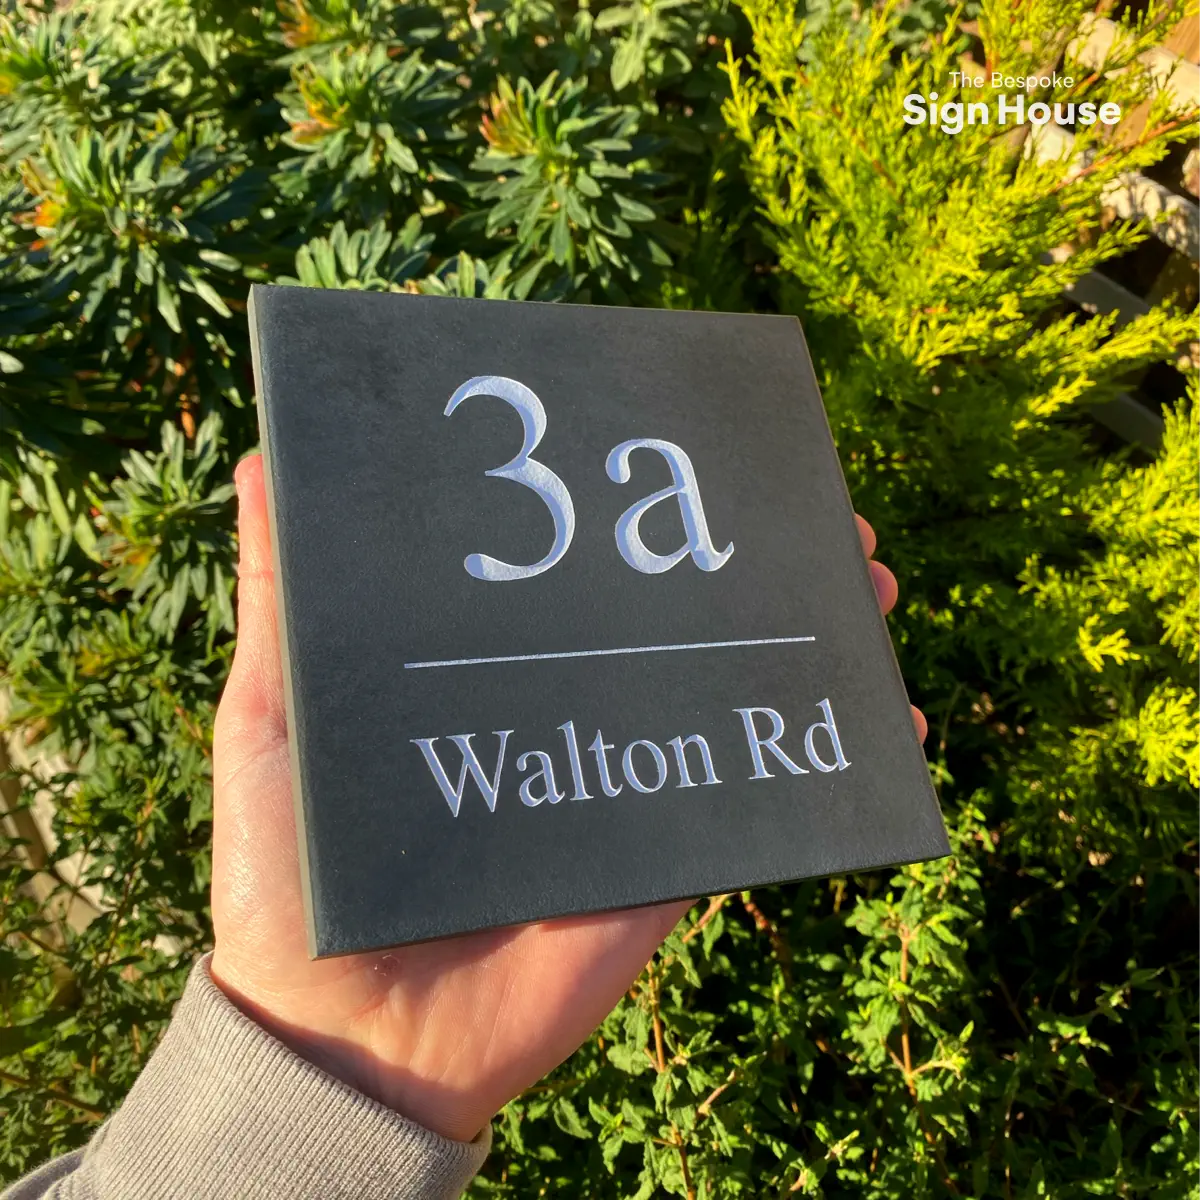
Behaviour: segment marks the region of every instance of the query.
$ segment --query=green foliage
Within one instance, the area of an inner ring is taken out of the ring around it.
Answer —
[[[585,293],[588,280],[593,278],[603,294],[617,301],[629,300],[621,281],[639,282],[650,268],[668,266],[671,260],[659,244],[638,227],[655,221],[655,210],[638,197],[665,181],[649,168],[647,140],[636,135],[640,115],[635,108],[620,109],[588,98],[586,80],[558,83],[554,72],[536,89],[523,77],[515,88],[502,79],[482,124],[488,150],[475,161],[476,169],[496,175],[495,181],[472,190],[481,202],[487,235],[513,243],[517,264],[530,263],[514,285],[514,297],[525,298],[540,270],[552,264],[565,268],[553,287],[554,295]]]
[[[428,261],[432,235],[422,234],[420,214],[414,214],[394,236],[382,219],[369,227],[348,233],[344,224],[339,222],[328,237],[315,238],[299,249],[296,256],[296,277],[280,277],[273,282],[312,287],[343,288],[378,291],[401,290],[403,285],[413,279]]]
[[[186,975],[187,954],[208,936],[207,902],[211,772],[209,731],[229,657],[229,640],[212,649],[214,630],[229,624],[232,571],[226,484],[211,485],[220,425],[210,418],[189,450],[176,427],[166,424],[163,449],[132,454],[117,477],[72,484],[54,461],[24,454],[18,484],[0,483],[4,530],[0,551],[0,637],[13,701],[8,724],[24,733],[51,767],[44,789],[53,803],[56,849],[45,863],[35,828],[25,856],[7,855],[2,884],[5,943],[0,955],[6,1066],[3,1154],[8,1174],[76,1144],[128,1089],[162,1029]]]
[[[303,153],[282,163],[278,181],[282,197],[295,204],[315,208],[317,214],[348,211],[361,221],[389,212],[395,199],[410,201],[431,190],[429,185],[454,178],[454,169],[446,158],[462,135],[452,119],[464,102],[462,90],[453,82],[454,69],[426,64],[418,51],[393,57],[386,45],[374,45],[294,66],[292,87],[280,97],[283,117],[291,128],[282,141]]]
[[[618,4],[599,12],[594,27],[599,32],[620,31],[615,43],[610,75],[613,89],[617,91],[645,77],[647,73],[659,78],[673,70],[679,73],[689,71],[691,64],[682,47],[686,42],[689,13],[679,11],[687,5],[687,0],[644,0],[640,3]]]
[[[232,464],[256,442],[243,305],[251,281],[457,295],[793,312],[802,317],[852,491],[902,583],[893,628],[909,687],[931,718],[929,755],[956,853],[939,863],[710,899],[688,916],[595,1036],[550,1077],[505,1108],[476,1196],[721,1197],[1195,1197],[1196,1154],[1197,578],[1197,390],[1173,405],[1157,457],[1106,450],[1086,412],[1146,366],[1174,361],[1195,320],[1164,303],[1124,325],[1067,306],[1062,289],[1145,239],[1145,228],[1103,219],[1104,189],[1195,135],[1195,118],[1152,101],[1143,138],[1126,146],[1077,128],[1078,163],[1042,159],[993,127],[968,126],[958,137],[902,124],[902,96],[948,87],[966,42],[961,19],[935,0],[853,16],[840,2],[795,7],[783,0],[621,0],[595,7],[550,0],[484,6],[389,0],[285,0],[259,7],[222,0],[101,0],[59,15],[0,15],[0,650],[7,744],[41,762],[6,772],[0,920],[0,1171],[10,1177],[85,1139],[128,1088],[164,1026],[192,958],[207,946],[212,717],[232,648]],[[1090,16],[1082,0],[986,1],[973,13],[992,69],[1029,75]],[[1075,98],[1135,105],[1150,94],[1139,58],[1178,14],[1157,3],[1127,23],[1104,73],[1079,70]]]

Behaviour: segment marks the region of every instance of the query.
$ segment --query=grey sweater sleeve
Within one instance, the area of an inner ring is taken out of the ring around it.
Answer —
[[[277,1200],[455,1200],[482,1165],[491,1146],[490,1126],[471,1143],[452,1142],[401,1116],[337,1080],[295,1054],[238,1010],[212,982],[207,956],[196,964],[165,1035],[125,1100],[84,1149],[52,1161],[6,1190],[0,1200]]]

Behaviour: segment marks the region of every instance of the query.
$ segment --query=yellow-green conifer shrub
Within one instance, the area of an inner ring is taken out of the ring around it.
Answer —
[[[858,507],[875,525],[903,586],[896,628],[909,687],[931,716],[930,755],[959,853],[955,865],[907,869],[884,897],[865,889],[851,922],[870,942],[846,980],[863,1005],[845,1028],[859,1047],[848,1059],[877,1072],[870,1102],[828,1124],[829,1144],[864,1147],[870,1162],[839,1155],[823,1177],[797,1180],[798,1191],[833,1196],[1196,1196],[1194,1009],[1197,817],[1197,429],[1195,389],[1167,415],[1162,449],[1151,464],[1101,454],[1087,407],[1109,399],[1147,363],[1175,362],[1195,320],[1163,303],[1125,324],[1064,305],[1062,290],[1150,236],[1145,226],[1105,219],[1105,194],[1122,176],[1157,163],[1177,139],[1195,139],[1196,112],[1155,87],[1140,57],[1182,16],[1180,7],[1155,5],[1121,20],[1102,69],[1083,64],[1075,34],[1092,28],[1090,4],[984,2],[978,25],[988,76],[983,88],[955,85],[968,39],[954,16],[924,54],[899,59],[893,48],[896,5],[883,5],[858,25],[828,21],[812,39],[784,0],[745,0],[755,49],[731,60],[727,120],[746,150],[746,172],[777,267],[780,307],[801,315]],[[1098,121],[1049,146],[1046,129],[997,124],[1000,87],[989,76],[1046,76],[1050,62],[1071,82],[1024,97],[1132,107],[1152,97],[1143,135],[1126,144]],[[990,123],[906,124],[906,97],[987,104]],[[913,954],[923,932],[937,927],[941,956]]]
[[[1117,653],[1147,664],[1150,679],[1162,672],[1149,696],[1131,713],[1126,705],[1120,719],[1119,738],[1137,748],[1147,787],[1185,782],[1193,788],[1200,787],[1200,753],[1195,684],[1198,655],[1198,557],[1197,446],[1200,436],[1198,429],[1197,386],[1193,378],[1189,402],[1168,415],[1160,460],[1145,470],[1116,479],[1110,487],[1097,489],[1090,506],[1094,526],[1107,538],[1106,552],[1084,583],[1084,598],[1096,598],[1091,607],[1103,610],[1112,637],[1126,643]],[[1135,646],[1124,627],[1136,621],[1142,629],[1157,632],[1155,618],[1162,631],[1157,645]],[[1099,671],[1104,663],[1091,663]]]
[[[1196,687],[1200,501],[1197,495],[1197,414],[1194,380],[1189,399],[1167,414],[1165,436],[1158,460],[1134,470],[1112,469],[1084,495],[1081,507],[1103,544],[1080,569],[1070,571],[1032,559],[1025,574],[1025,596],[1061,642],[1059,661],[1092,701],[1090,715],[1077,708],[1078,724],[1046,730],[1052,734],[1037,760],[1022,764],[1027,789],[1035,782],[1038,803],[1030,804],[1031,837],[1035,821],[1055,830],[1060,848],[1070,857],[1080,835],[1087,837],[1093,859],[1124,855],[1132,872],[1138,866],[1149,827],[1164,844],[1183,838],[1194,819],[1194,791],[1200,784],[1200,725]]]

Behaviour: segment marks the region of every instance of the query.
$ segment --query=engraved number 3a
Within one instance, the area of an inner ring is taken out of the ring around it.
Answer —
[[[671,468],[672,484],[633,504],[617,521],[614,532],[619,553],[632,568],[649,575],[668,571],[689,555],[701,570],[712,572],[725,565],[734,550],[732,542],[718,552],[709,534],[695,472],[688,455],[676,444],[655,438],[630,439],[611,449],[606,461],[606,472],[614,482],[627,483],[631,477],[629,458],[634,449],[654,450],[661,454]],[[509,479],[533,490],[548,508],[554,520],[554,540],[548,553],[538,562],[527,565],[512,565],[485,554],[473,553],[463,563],[471,576],[486,581],[506,581],[533,577],[549,569],[564,556],[571,543],[575,527],[574,507],[567,486],[551,469],[531,457],[546,431],[546,413],[538,396],[523,383],[503,376],[476,376],[464,382],[452,395],[443,414],[449,417],[464,399],[481,395],[497,397],[512,406],[521,417],[525,436],[519,453],[505,465],[485,472],[486,476]],[[654,553],[641,541],[640,518],[652,507],[672,497],[677,498],[687,539],[677,550],[667,556]]]

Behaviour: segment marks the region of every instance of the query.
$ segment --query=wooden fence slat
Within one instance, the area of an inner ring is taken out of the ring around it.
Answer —
[[[1126,393],[1122,393],[1110,402],[1088,406],[1090,415],[1126,442],[1134,443],[1156,450],[1161,444],[1164,426],[1162,417]]]
[[[1185,109],[1195,106],[1200,92],[1200,66],[1159,45],[1139,55],[1139,60],[1148,67],[1157,87],[1169,90],[1178,106]],[[1096,18],[1085,24],[1084,29],[1068,46],[1068,54],[1093,71],[1104,67],[1119,33],[1119,26],[1107,18]]]
[[[1200,259],[1200,206],[1142,174],[1130,172],[1121,176],[1103,192],[1102,201],[1120,217],[1126,219],[1147,219],[1154,236],[1168,246],[1192,259]],[[1029,149],[1042,161],[1065,159],[1072,160],[1073,165],[1086,165],[1081,156],[1073,156],[1074,134],[1055,123],[1033,128]]]
[[[1095,271],[1091,271],[1073,284],[1067,285],[1063,290],[1065,295],[1087,312],[1095,314],[1116,313],[1115,329],[1120,328],[1134,319],[1149,312],[1151,306],[1143,299],[1121,285]]]

